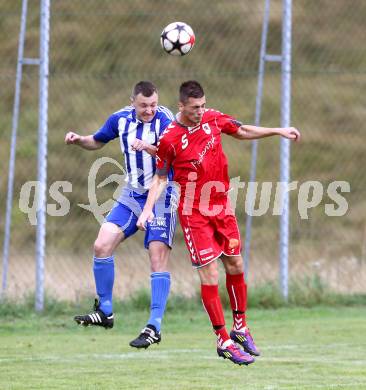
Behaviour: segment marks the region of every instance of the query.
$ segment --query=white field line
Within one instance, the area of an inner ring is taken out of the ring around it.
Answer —
[[[286,349],[304,349],[319,348],[319,344],[281,344],[277,345],[265,345],[265,350],[269,350],[273,349],[277,350]],[[322,351],[327,350],[342,348],[350,347],[355,348],[360,348],[365,349],[365,344],[353,343],[333,343],[329,344],[326,344],[321,346]]]
[[[26,357],[22,357],[18,356],[14,357],[0,357],[0,362],[25,361],[44,361],[67,362],[85,360],[93,360],[97,359],[106,360],[129,360],[153,357],[163,359],[169,359],[173,355],[196,352],[200,357],[204,356],[203,354],[208,352],[206,350],[194,349],[171,349],[173,350],[157,351],[134,351],[125,353],[111,354],[80,354],[72,355],[69,357],[62,357],[58,355],[50,355]],[[215,353],[213,356],[215,357]]]
[[[0,357],[0,362],[42,361],[65,362],[70,362],[84,360],[131,360],[145,358],[153,358],[158,360],[169,359],[173,356],[190,353],[193,360],[197,357],[198,359],[215,360],[218,358],[214,348],[211,353],[204,349],[175,349],[163,350],[159,350],[133,351],[124,353],[104,354],[78,354],[67,357],[58,355],[28,356]],[[295,363],[334,364],[335,359],[330,356],[324,356],[320,353],[314,353],[310,356],[284,356],[278,357],[264,352],[257,360],[267,363]],[[366,366],[366,358],[358,356],[356,359],[349,358],[343,360],[342,365],[355,366]],[[277,350],[284,349],[302,349],[309,346],[299,345],[299,347],[292,345],[278,347],[276,346],[267,346],[266,349],[273,349]],[[340,347],[349,346],[351,344],[335,344],[326,346],[339,349]],[[308,354],[312,352],[309,348],[305,348]]]
[[[361,388],[365,389],[366,388],[363,383],[362,385],[364,386],[362,388],[360,387],[361,383],[360,383],[354,382],[356,383],[347,383],[341,384],[343,383],[337,384],[328,384],[327,382],[326,388],[335,388],[333,389],[341,388],[343,389],[347,387],[347,388],[352,387],[350,388],[354,387],[358,390],[363,389]],[[312,384],[310,387],[310,384],[307,388],[309,389],[318,388],[323,388],[324,390],[324,384]],[[306,387],[305,389],[306,390]]]
[[[296,385],[301,386],[301,389],[306,390],[311,390],[315,388],[326,389],[338,389],[353,388],[357,390],[366,389],[366,386],[362,385],[364,384],[359,382],[349,383],[336,383],[318,384],[314,384],[308,385],[306,384],[302,385],[301,382],[297,382]],[[261,387],[263,386],[257,387],[259,386],[251,387],[251,389],[276,390],[297,389],[292,385],[279,385],[281,386],[273,385],[268,385],[268,386]]]
[[[196,359],[202,361],[202,359],[209,360],[216,360],[223,364],[227,364],[226,362],[218,358],[214,350],[208,355],[207,350],[199,349],[173,349],[164,351],[134,351],[126,353],[116,354],[83,354],[73,355],[69,358],[61,357],[57,355],[51,355],[36,357],[14,357],[0,358],[0,363],[5,362],[38,362],[68,363],[68,364],[82,361],[108,360],[141,360],[141,358],[149,358],[154,357],[154,360],[163,360],[168,359],[179,354],[197,352],[197,355],[189,357],[194,361]],[[260,385],[251,384],[251,390],[261,389],[264,390],[279,390],[294,389],[298,386],[305,390],[322,389],[353,389],[357,390],[366,389],[365,383],[360,380],[359,382],[342,382],[342,378],[338,383],[333,382],[337,379],[332,378],[332,382],[325,378],[326,383],[322,382],[308,384],[305,377],[302,379],[298,377],[293,380],[293,384],[282,384]],[[319,365],[319,363],[334,365],[334,359],[323,359],[319,357],[306,359],[302,358],[287,359],[279,358],[258,357],[257,361],[276,363],[282,362],[285,363],[293,362],[302,363],[313,363]],[[366,360],[349,361],[342,362],[342,366],[349,365],[366,366]]]

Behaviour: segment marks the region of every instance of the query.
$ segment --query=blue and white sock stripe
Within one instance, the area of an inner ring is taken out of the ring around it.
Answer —
[[[164,271],[166,272],[155,272],[151,273],[151,278],[166,277],[164,278],[170,279],[170,272]]]
[[[114,256],[112,255],[113,256],[105,257],[98,257],[94,256],[94,262],[99,263],[113,263],[114,261]]]

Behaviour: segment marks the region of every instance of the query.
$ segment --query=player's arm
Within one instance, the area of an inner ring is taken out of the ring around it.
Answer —
[[[144,208],[136,224],[137,228],[141,230],[146,230],[146,221],[153,221],[154,215],[152,211],[155,204],[165,189],[167,185],[167,176],[163,175],[155,174],[152,180],[152,182]]]
[[[278,135],[291,140],[298,141],[300,140],[300,133],[297,129],[293,127],[277,128],[271,128],[248,125],[242,124],[238,129],[236,133],[229,134],[235,138],[243,140],[251,140],[263,138]]]
[[[155,157],[156,153],[157,147],[148,143],[144,141],[139,139],[135,139],[135,140],[131,146],[132,150],[137,151],[142,151],[144,150],[152,156]]]
[[[102,148],[105,144],[105,143],[95,140],[93,135],[83,136],[80,135],[74,132],[68,132],[65,137],[65,143],[68,145],[75,145],[79,146],[84,149],[89,150],[96,150]]]
[[[77,145],[84,149],[89,150],[96,150],[102,148],[105,144],[114,139],[118,137],[118,123],[119,117],[116,113],[111,115],[100,129],[95,133],[91,135],[82,136],[74,132],[68,132],[65,137],[65,143]]]
[[[132,150],[137,151],[142,151],[144,150],[152,156],[155,157],[156,155],[157,147],[144,141],[139,139],[135,139],[135,140],[131,146]],[[174,118],[173,114],[166,108],[162,106],[160,106],[163,110],[164,115],[162,116],[161,121],[160,131],[159,135],[161,136],[164,131],[172,121]]]

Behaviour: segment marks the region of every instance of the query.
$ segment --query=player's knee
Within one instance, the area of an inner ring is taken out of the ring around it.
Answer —
[[[231,273],[239,273],[243,272],[243,259],[241,256],[237,256],[235,257],[234,257],[232,262],[231,265]]]
[[[94,243],[94,255],[97,257],[107,257],[112,255],[112,250],[111,246],[106,243],[102,241],[97,239]]]
[[[211,283],[218,283],[219,279],[219,272],[217,268],[213,269],[212,268],[208,274],[207,273],[208,278]]]
[[[219,278],[219,272],[215,262],[213,262],[203,267],[198,270],[201,282],[201,284],[215,285],[218,284]]]
[[[165,272],[167,271],[168,261],[170,250],[168,246],[161,242],[156,241],[152,241],[149,245],[149,253],[151,269],[152,272]]]
[[[153,272],[165,272],[167,271],[168,257],[166,254],[160,253],[162,254],[155,254],[150,256],[151,270]]]

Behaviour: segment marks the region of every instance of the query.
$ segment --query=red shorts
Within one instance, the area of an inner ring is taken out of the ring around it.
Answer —
[[[229,256],[239,256],[241,252],[241,242],[240,235],[235,215],[227,215],[224,208],[218,215],[212,216],[206,216],[201,214],[199,210],[193,209],[191,215],[182,215],[182,210],[179,210],[179,215],[180,223],[182,227],[187,248],[190,254],[193,267],[199,268],[215,260],[223,254]]]

